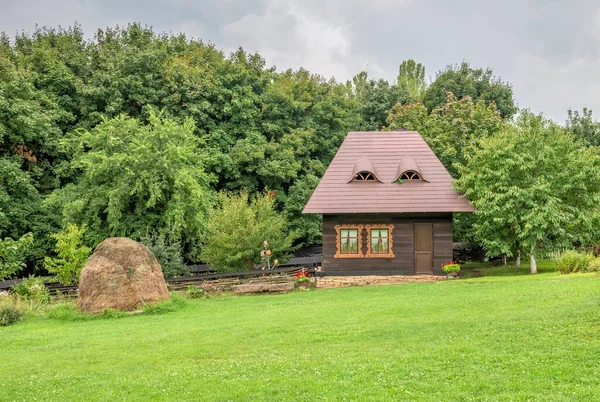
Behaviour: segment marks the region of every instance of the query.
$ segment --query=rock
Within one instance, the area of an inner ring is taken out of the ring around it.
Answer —
[[[98,245],[81,273],[79,285],[79,296],[77,304],[82,311],[90,313],[102,312],[106,309],[134,310],[146,304],[168,299],[169,295],[160,265],[152,253],[146,246],[127,238],[108,238]]]
[[[266,292],[271,293],[275,292],[277,293],[288,292],[294,290],[294,284],[292,281],[287,283],[274,283],[252,284],[244,284],[240,285],[232,286],[232,291],[235,293],[262,293]]]

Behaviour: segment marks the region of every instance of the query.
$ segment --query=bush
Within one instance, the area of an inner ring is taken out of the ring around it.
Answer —
[[[48,288],[47,288],[42,277],[29,276],[28,278],[23,278],[21,282],[12,286],[12,290],[20,299],[37,303],[48,303],[50,299]]]
[[[600,272],[600,258],[595,258],[591,260],[588,265],[588,272]]]
[[[192,285],[191,285],[187,287],[186,294],[189,299],[190,298],[194,299],[203,298],[207,296],[205,290]]]
[[[154,231],[151,235],[144,236],[139,240],[147,247],[148,247],[157,259],[161,266],[164,277],[169,278],[184,276],[188,276],[190,273],[190,268],[184,263],[182,253],[182,247],[181,242],[174,241],[171,235],[160,234]]]
[[[595,258],[592,254],[587,253],[583,253],[572,250],[568,250],[559,256],[555,258],[556,267],[557,271],[564,274],[568,273],[579,272],[588,272],[590,264]]]
[[[15,323],[21,319],[22,313],[15,304],[9,303],[2,303],[0,306],[0,326],[7,326]]]
[[[213,211],[208,227],[208,236],[206,244],[201,253],[201,259],[206,262],[212,264],[217,271],[244,271],[252,269],[260,260],[260,251],[264,240],[268,241],[273,255],[282,260],[287,257],[293,249],[292,244],[297,237],[297,232],[286,230],[287,223],[283,215],[277,212],[274,207],[275,200],[271,193],[263,193],[249,199],[248,195],[245,191],[237,195],[224,192],[219,194],[220,208]]]
[[[57,241],[55,248],[58,258],[45,257],[44,264],[47,271],[56,275],[56,279],[63,285],[70,285],[78,282],[81,271],[85,265],[91,252],[91,248],[86,246],[82,245],[82,238],[86,231],[86,226],[84,225],[80,228],[74,224],[69,224],[63,231],[49,235]]]

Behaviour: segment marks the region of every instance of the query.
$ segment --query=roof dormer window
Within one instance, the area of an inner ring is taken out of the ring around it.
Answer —
[[[394,181],[401,183],[405,180],[413,181],[418,180],[422,181],[426,181],[424,178],[418,165],[411,157],[403,156],[398,165],[396,176]]]
[[[353,181],[375,181],[376,179],[374,175],[370,172],[366,171],[362,171],[358,173],[357,173],[354,178]]]
[[[382,182],[378,176],[374,166],[368,158],[364,157],[358,159],[354,167],[350,181],[351,182]]]
[[[413,170],[408,170],[400,175],[399,179],[402,180],[422,180],[422,178],[418,172]]]

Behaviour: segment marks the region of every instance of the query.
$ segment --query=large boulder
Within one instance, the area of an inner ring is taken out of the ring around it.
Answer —
[[[160,264],[148,248],[140,243],[127,238],[108,238],[98,245],[81,273],[79,285],[79,296],[77,304],[81,310],[90,313],[102,312],[106,309],[134,310],[146,304],[168,299],[169,295]]]

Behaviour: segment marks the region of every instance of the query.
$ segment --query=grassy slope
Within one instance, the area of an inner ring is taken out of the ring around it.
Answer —
[[[322,290],[270,296],[224,297],[189,302],[182,310],[159,316],[134,316],[118,319],[67,322],[43,318],[0,329],[3,346],[0,367],[1,400],[330,400],[592,400],[600,394],[600,275],[591,274],[541,274],[534,276],[484,278],[433,283]]]

